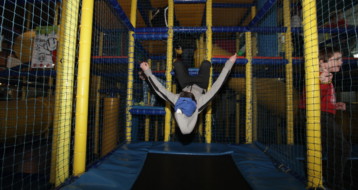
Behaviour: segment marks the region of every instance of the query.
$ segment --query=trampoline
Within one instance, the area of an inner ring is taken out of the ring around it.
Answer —
[[[84,189],[88,190],[95,189],[161,189],[240,189],[246,190],[255,189],[265,190],[282,189],[298,190],[305,189],[304,184],[292,176],[277,169],[273,164],[269,157],[253,144],[239,145],[212,144],[198,143],[183,144],[179,142],[141,142],[121,145],[113,152],[99,162],[78,178],[74,179],[60,189]]]

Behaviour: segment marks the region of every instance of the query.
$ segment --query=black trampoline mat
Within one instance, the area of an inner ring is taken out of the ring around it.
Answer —
[[[166,154],[149,153],[142,170],[135,183],[132,188],[134,190],[182,190],[194,189],[207,190],[221,190],[228,189],[247,190],[251,189],[249,185],[245,180],[236,166],[231,156],[232,155],[205,155],[207,156],[199,155],[188,155]]]

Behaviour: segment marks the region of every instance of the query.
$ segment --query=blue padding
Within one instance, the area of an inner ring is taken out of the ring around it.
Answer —
[[[174,32],[177,33],[205,33],[207,29],[207,27],[173,27]]]
[[[92,58],[92,63],[97,64],[124,64],[122,63],[128,64],[128,59],[127,57],[121,58],[112,58],[108,57],[110,58]]]
[[[246,27],[241,27],[237,26],[239,27],[212,27],[212,32],[216,33],[225,32],[249,32],[249,29]]]
[[[71,183],[61,188],[65,190],[75,189],[92,190],[97,189],[110,190],[114,189],[129,190],[132,186],[143,168],[147,153],[175,154],[184,155],[205,155],[210,156],[231,154],[236,165],[242,175],[254,190],[276,190],[280,189],[301,190],[305,189],[304,185],[292,176],[286,173],[280,171],[276,168],[268,157],[254,145],[230,145],[211,143],[213,144],[197,143],[183,144],[179,142],[142,142],[138,143],[126,144],[121,146],[111,154]]]
[[[145,106],[132,106],[131,110],[130,108],[130,113],[134,115],[165,115],[165,111],[164,107]]]
[[[164,33],[168,31],[168,28],[166,27],[145,27],[141,28],[136,28],[135,31],[137,33]]]
[[[254,145],[250,144],[246,145],[233,145],[229,146],[234,152],[232,156],[238,168],[243,176],[253,189],[262,190],[277,190],[281,189],[298,190],[304,190],[305,188],[304,184],[294,177],[289,174],[279,171],[273,164],[270,158],[266,155]]]
[[[225,144],[219,144],[211,143],[213,144],[198,143],[194,143],[184,144],[177,142],[171,142],[169,143],[156,143],[148,150],[150,154],[151,153],[169,154],[174,155],[172,154],[179,155],[210,155],[215,156],[222,155],[231,154],[234,152]]]
[[[252,64],[257,64],[255,65],[261,64],[265,64],[280,65],[284,65],[288,63],[289,62],[285,59],[253,59],[252,62]]]
[[[112,154],[105,158],[95,166],[90,169],[82,175],[72,183],[60,189],[69,190],[78,189],[87,190],[129,190],[133,185],[136,179],[140,173],[145,161],[147,155],[148,149],[151,145],[151,143],[140,143],[136,144],[126,144],[121,146],[116,150]]]
[[[119,18],[119,20],[121,20],[128,29],[129,30],[133,31],[134,29],[134,28],[130,21],[123,10],[119,4],[117,0],[108,0],[108,1],[111,6],[115,11],[117,18]]]
[[[146,34],[133,34],[134,38],[137,40],[163,40],[167,39],[168,35],[167,33],[150,33]]]
[[[225,62],[229,59],[227,58],[212,58],[211,60],[212,64],[222,64],[227,63]],[[243,64],[243,65],[247,63],[249,61],[245,58],[240,58],[236,59],[235,65],[236,64]]]

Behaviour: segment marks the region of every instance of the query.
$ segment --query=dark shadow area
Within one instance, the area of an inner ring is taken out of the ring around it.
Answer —
[[[144,166],[133,187],[132,190],[147,189],[165,190],[169,189],[173,190],[180,189],[200,189],[204,190],[219,189],[231,189],[250,190],[251,188],[237,168],[231,156],[232,155],[209,156],[187,155],[154,154],[153,153],[149,153],[145,162]]]

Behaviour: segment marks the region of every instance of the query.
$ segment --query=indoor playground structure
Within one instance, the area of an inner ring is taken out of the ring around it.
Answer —
[[[284,190],[317,189],[354,190],[358,187],[358,1],[353,0],[129,0],[0,0],[0,189],[67,189],[109,189],[118,190],[141,189],[223,189]],[[194,132],[187,135],[182,135],[173,116],[174,108],[155,94],[139,66],[141,62],[148,61],[154,74],[167,90],[176,93],[181,91],[175,78],[173,62],[180,61],[188,67],[189,74],[196,76],[202,60],[208,60],[212,63],[209,87],[215,82],[228,58],[236,53],[237,59],[223,86],[199,116]],[[332,105],[334,111],[328,112],[324,109],[327,104]]]

